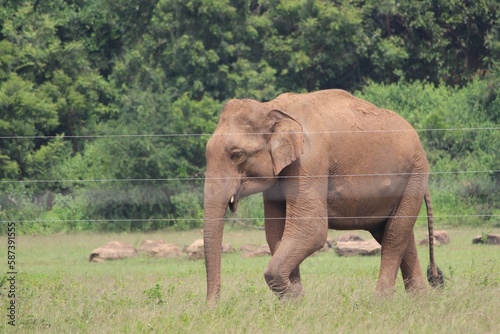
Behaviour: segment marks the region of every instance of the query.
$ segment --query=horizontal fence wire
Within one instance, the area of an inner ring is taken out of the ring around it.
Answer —
[[[163,134],[111,134],[67,135],[63,134],[57,135],[32,135],[22,136],[12,135],[0,136],[0,139],[8,140],[9,139],[52,139],[57,138],[66,139],[83,139],[106,138],[130,138],[153,137],[206,137],[214,135],[213,133],[167,133]],[[421,132],[464,131],[495,131],[500,130],[500,127],[468,127],[464,128],[439,128],[417,129],[410,129],[366,130],[341,130],[325,131],[311,132],[313,131],[300,132],[306,134],[329,134],[354,133],[363,134],[393,132],[413,132],[411,131]],[[230,132],[232,133],[217,134],[215,135],[223,136],[238,135],[242,134],[249,135],[260,135],[271,134],[262,132],[256,133],[248,133]]]
[[[185,177],[183,178],[175,177],[173,178],[135,178],[113,179],[61,179],[39,180],[0,180],[0,184],[4,183],[53,183],[57,182],[82,183],[96,183],[137,182],[163,182],[186,181],[226,180],[239,180],[241,177],[227,177],[217,178],[195,177]],[[324,178],[359,177],[388,176],[428,175],[445,175],[468,174],[481,174],[486,173],[491,174],[496,173],[500,173],[500,170],[481,170],[477,171],[439,171],[424,173],[375,173],[331,175],[319,175],[297,176],[251,177],[245,177],[246,180],[257,179],[298,179]]]
[[[84,135],[43,135],[21,136],[14,135],[0,136],[1,140],[44,139],[87,139],[110,138],[148,138],[207,137],[214,135],[210,133],[167,133],[165,134],[106,134]],[[25,180],[0,180],[0,184],[17,183],[46,183],[63,182],[86,183],[150,182],[200,181],[234,179],[230,177],[220,178],[190,177],[173,177],[171,178],[138,178],[116,179],[81,179]],[[146,222],[165,221],[173,222],[194,221],[204,221],[204,218],[146,218],[132,219],[79,219],[71,220],[43,219],[21,220],[0,220],[0,223],[38,223],[42,222],[53,223],[59,222],[70,223]],[[464,128],[447,128],[441,129],[431,128],[427,129],[387,130],[353,130],[337,131],[303,132],[309,134],[331,134],[354,133],[360,134],[402,132],[440,132],[447,131],[454,132],[461,131],[465,132],[472,131],[499,131],[500,127],[468,127]],[[384,173],[362,174],[332,175],[300,176],[277,176],[276,178],[284,179],[297,178],[355,177],[392,176],[398,176],[414,174],[443,175],[464,174],[499,173],[500,170],[480,170],[464,171],[433,171],[426,173]],[[498,214],[478,214],[474,215],[441,215],[433,216],[434,219],[484,218],[482,219],[500,218]],[[299,217],[303,220],[316,219],[338,220],[343,219],[388,219],[392,216],[360,216],[356,217]],[[241,222],[258,220],[262,220],[266,218],[252,217],[225,217],[225,221]],[[240,134],[251,135],[262,135],[266,133],[235,133],[216,134],[219,135],[236,135]],[[427,219],[428,216],[422,215],[418,216],[405,216],[405,218],[412,218]],[[270,177],[248,177],[245,179],[261,179]]]
[[[123,222],[149,222],[170,221],[174,222],[191,221],[221,221],[221,220],[230,222],[233,221],[240,221],[269,220],[273,220],[273,218],[268,219],[259,217],[227,217],[225,218],[216,218],[212,219],[196,218],[155,218],[147,219],[149,218],[131,219],[133,218],[125,219],[77,219],[73,220],[69,219],[68,220],[48,219],[39,220],[35,219],[29,220],[0,220],[0,223],[33,223],[64,222],[79,223],[83,222],[92,223],[107,223],[112,222],[116,223]],[[354,216],[338,217],[297,217],[292,219],[297,220],[325,219],[330,220],[355,219],[386,219],[393,218],[393,216]],[[479,214],[475,215],[440,215],[432,216],[433,219],[479,218],[500,218],[500,215],[494,214],[489,215],[483,214]],[[398,218],[411,218],[428,219],[430,216],[422,215],[420,216],[412,215],[406,216],[398,216]],[[274,218],[275,219],[283,219],[281,218]]]

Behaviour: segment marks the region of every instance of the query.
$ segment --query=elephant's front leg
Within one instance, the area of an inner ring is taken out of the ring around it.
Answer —
[[[313,193],[299,194],[286,199],[286,218],[281,239],[275,242],[273,257],[266,269],[265,274],[266,281],[271,290],[276,293],[279,297],[299,297],[303,295],[303,289],[300,283],[299,265],[304,259],[318,250],[324,245],[327,235],[327,221],[326,198]],[[273,229],[268,230],[266,225],[266,235],[279,235],[279,230]]]
[[[279,189],[279,185],[264,193],[264,201],[265,227],[266,239],[271,251],[273,256],[276,252],[283,236],[286,218],[286,203]],[[300,270],[298,265],[290,274],[289,278],[291,283],[298,286],[293,290],[301,290]]]

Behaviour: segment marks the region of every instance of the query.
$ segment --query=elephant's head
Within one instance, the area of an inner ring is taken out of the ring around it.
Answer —
[[[284,112],[273,109],[264,103],[251,100],[232,100],[226,104],[220,117],[218,125],[213,135],[208,142],[206,148],[207,167],[204,194],[204,241],[207,278],[207,300],[216,300],[220,291],[221,251],[224,217],[228,206],[234,213],[237,209],[239,200],[245,196],[267,190],[276,182],[276,177],[286,167],[296,160],[303,151],[303,136],[301,124],[291,116]]]

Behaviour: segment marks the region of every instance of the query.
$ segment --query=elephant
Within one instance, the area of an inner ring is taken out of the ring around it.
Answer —
[[[393,111],[382,109],[343,90],[333,89],[299,94],[285,93],[266,103],[248,99],[233,99],[225,104],[214,132],[206,144],[207,163],[204,188],[204,224],[203,229],[208,301],[217,301],[220,295],[221,267],[221,248],[225,215],[228,207],[234,213],[241,198],[263,192],[265,235],[273,256],[263,274],[268,286],[279,298],[303,296],[299,265],[309,256],[325,245],[328,229],[369,231],[381,245],[381,264],[376,289],[380,294],[392,294],[399,269],[401,270],[406,292],[427,289],[418,258],[413,228],[423,201],[427,208],[429,235],[430,264],[427,275],[431,286],[441,286],[444,282],[441,271],[436,266],[433,253],[433,223],[432,206],[428,186],[429,167],[424,150],[416,132],[409,123]]]

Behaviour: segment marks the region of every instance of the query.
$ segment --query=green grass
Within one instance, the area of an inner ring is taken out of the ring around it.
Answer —
[[[263,278],[263,272],[269,258],[242,259],[239,253],[223,255],[223,284],[221,301],[216,307],[209,307],[205,302],[205,274],[203,261],[189,261],[185,258],[164,260],[141,256],[131,259],[96,264],[88,262],[88,256],[93,249],[111,240],[126,241],[138,246],[143,239],[161,239],[184,246],[201,237],[200,231],[145,234],[83,234],[44,236],[21,236],[17,238],[17,333],[328,333],[499,333],[500,259],[500,246],[472,245],[471,241],[474,236],[483,232],[500,233],[499,229],[485,231],[478,229],[450,229],[451,244],[437,247],[436,258],[447,279],[445,289],[441,291],[430,290],[424,294],[408,295],[403,291],[402,282],[398,277],[398,290],[391,299],[379,299],[374,293],[379,267],[379,257],[340,258],[333,253],[325,253],[306,259],[301,268],[306,295],[301,301],[289,302],[278,301],[267,288]],[[225,234],[225,241],[238,248],[245,243],[264,243],[264,231],[228,230]],[[428,261],[427,248],[419,247],[421,265],[426,268]],[[1,289],[1,307],[4,314],[8,301],[4,285]],[[1,332],[15,332],[6,323],[2,313]],[[6,237],[0,239],[1,257],[5,259]],[[425,237],[425,229],[417,229],[417,239]],[[335,237],[341,232],[332,232]]]

